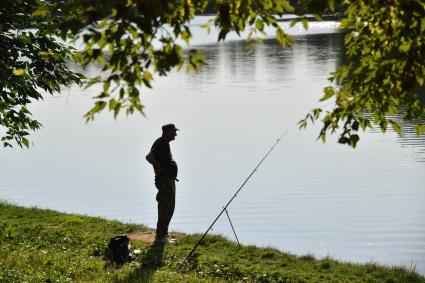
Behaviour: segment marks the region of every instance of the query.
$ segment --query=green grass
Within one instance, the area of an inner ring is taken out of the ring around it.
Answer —
[[[185,235],[176,244],[163,247],[153,246],[141,241],[131,241],[132,250],[137,249],[143,250],[135,261],[118,267],[104,259],[103,252],[110,238],[117,234],[149,229],[142,225],[128,224],[91,217],[62,213],[54,211],[34,208],[25,208],[0,202],[0,282],[388,282],[425,282],[425,277],[405,268],[380,266],[376,264],[362,264],[342,263],[329,258],[319,260],[310,255],[296,256],[281,252],[272,248],[260,248],[253,246],[245,246],[239,247],[236,243],[219,236],[208,236],[204,245],[199,247],[195,257],[181,271],[177,267],[199,238],[199,235]]]

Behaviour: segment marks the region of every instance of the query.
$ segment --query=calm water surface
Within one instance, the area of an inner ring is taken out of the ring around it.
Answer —
[[[240,240],[244,243],[275,247],[296,254],[312,254],[318,257],[329,256],[348,261],[361,262],[374,262],[412,267],[425,275],[425,144],[423,138],[417,138],[408,124],[402,138],[390,132],[385,135],[375,131],[365,133],[355,150],[337,144],[332,136],[326,144],[315,140],[319,128],[311,127],[303,131],[297,130],[297,123],[312,108],[318,106],[322,88],[328,84],[327,77],[342,62],[341,34],[311,34],[297,37],[293,50],[282,50],[274,40],[267,41],[250,56],[243,41],[200,46],[209,64],[197,73],[174,72],[168,77],[156,79],[153,90],[144,90],[142,98],[146,106],[146,119],[137,115],[115,121],[106,113],[89,125],[84,124],[82,116],[92,103],[89,96],[99,90],[83,91],[75,87],[64,90],[62,98],[45,97],[45,101],[33,105],[33,112],[45,126],[32,137],[35,144],[29,151],[17,149],[0,151],[0,198],[26,206],[36,206],[105,217],[155,226],[156,217],[154,196],[153,172],[144,158],[152,143],[160,134],[160,125],[172,121],[181,129],[171,147],[180,169],[176,212],[171,225],[172,229],[191,233],[205,231],[219,211],[283,131],[290,130],[230,206],[229,211]],[[233,239],[232,229],[224,217],[216,225],[213,232]],[[84,71],[89,75],[95,75],[100,71],[94,67]]]

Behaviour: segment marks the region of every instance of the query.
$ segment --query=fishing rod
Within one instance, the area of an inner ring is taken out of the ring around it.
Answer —
[[[228,209],[227,208],[242,189],[251,177],[257,170],[263,162],[273,150],[275,147],[286,134],[289,130],[288,128],[277,140],[262,159],[261,160],[254,169],[245,180],[232,197],[223,208],[218,215],[195,245],[194,245],[192,249],[179,266],[178,268],[181,269],[188,261],[193,255],[196,249],[204,239],[213,226],[224,212]]]

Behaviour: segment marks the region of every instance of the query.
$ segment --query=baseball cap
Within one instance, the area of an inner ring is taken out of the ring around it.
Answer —
[[[176,128],[174,124],[167,124],[162,126],[162,131],[171,131],[169,130],[177,131],[180,129]]]

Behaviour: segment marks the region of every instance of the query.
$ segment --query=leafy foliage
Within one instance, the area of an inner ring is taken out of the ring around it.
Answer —
[[[348,30],[345,37],[346,53],[349,59],[347,63],[339,67],[336,72],[332,74],[330,81],[336,84],[326,88],[322,101],[332,99],[336,105],[331,111],[327,111],[322,119],[323,125],[319,135],[324,141],[328,132],[340,132],[339,142],[355,147],[359,140],[358,129],[366,130],[376,125],[384,132],[390,124],[394,131],[401,135],[402,129],[400,125],[393,117],[401,114],[404,120],[416,123],[417,135],[424,134],[425,97],[425,1],[389,1],[341,1],[340,6],[345,11],[341,20],[341,26]],[[317,108],[307,115],[305,119],[299,122],[301,127],[306,127],[308,120],[314,121],[322,117],[322,109]]]
[[[0,51],[1,55],[0,64],[0,126],[6,127],[7,131],[1,138],[4,147],[12,146],[12,140],[20,146],[30,147],[28,137],[29,131],[38,129],[41,125],[38,121],[32,118],[32,114],[28,109],[28,104],[33,100],[42,100],[41,89],[52,94],[59,93],[62,86],[80,82],[81,76],[70,71],[65,63],[70,57],[72,50],[59,42],[52,35],[44,31],[45,24],[36,18],[31,16],[41,2],[33,0],[17,1],[3,0],[0,5]]]
[[[168,74],[172,68],[180,69],[185,65],[187,71],[195,70],[205,63],[203,55],[194,49],[184,54],[182,46],[177,43],[179,39],[189,44],[192,35],[190,30],[189,23],[194,17],[196,13],[203,13],[208,4],[206,0],[168,1],[108,1],[104,3],[99,1],[79,0],[60,4],[64,12],[64,23],[60,26],[64,36],[69,32],[77,39],[82,39],[84,43],[84,49],[76,53],[75,59],[81,64],[86,65],[96,61],[102,65],[103,73],[89,80],[85,87],[98,83],[103,83],[103,92],[97,96],[94,106],[85,116],[87,121],[93,120],[95,115],[107,107],[117,116],[123,108],[127,114],[132,114],[136,110],[143,114],[143,106],[140,99],[140,86],[151,87],[152,80],[157,75],[162,76]],[[249,39],[253,38],[256,32],[264,33],[265,25],[271,25],[277,28],[277,38],[284,45],[288,44],[291,40],[277,23],[275,14],[281,15],[286,11],[294,11],[289,2],[280,0],[268,1],[250,0],[252,1],[215,1],[216,16],[214,22],[219,31],[218,40],[225,40],[227,34],[231,31],[238,33],[248,28],[250,29]],[[206,23],[203,27],[209,29],[211,23]]]
[[[97,114],[107,108],[116,116],[122,111],[131,114],[136,111],[144,114],[140,95],[141,87],[151,87],[154,77],[167,75],[172,69],[185,67],[187,71],[195,70],[205,63],[202,55],[196,50],[183,51],[180,40],[189,45],[192,36],[189,24],[197,13],[203,13],[207,8],[215,10],[215,19],[201,26],[209,30],[212,24],[218,29],[218,41],[225,40],[229,32],[249,31],[247,39],[254,44],[261,41],[257,34],[265,34],[267,25],[276,29],[276,38],[284,47],[291,45],[292,39],[277,22],[277,18],[285,13],[293,13],[299,16],[292,24],[300,21],[307,30],[308,26],[307,14],[313,14],[319,21],[324,14],[336,13],[340,16],[342,28],[346,30],[345,43],[349,61],[331,75],[331,85],[326,88],[323,100],[330,100],[334,106],[332,110],[324,112],[321,108],[313,109],[300,123],[300,127],[306,127],[310,121],[320,120],[323,124],[319,136],[324,142],[329,132],[340,134],[339,142],[355,147],[359,139],[358,130],[365,130],[376,125],[385,132],[389,124],[398,133],[402,133],[402,127],[391,115],[402,114],[405,121],[414,121],[418,135],[425,133],[424,118],[425,106],[424,90],[425,74],[424,58],[425,4],[424,0],[406,1],[393,0],[381,1],[312,0],[302,1],[268,0],[185,0],[181,1],[153,0],[107,0],[65,0],[57,1],[23,0],[16,1],[4,0],[0,5],[0,50],[2,54],[0,73],[0,125],[6,127],[7,133],[1,138],[5,146],[11,146],[10,140],[15,140],[19,145],[29,146],[28,131],[39,129],[40,123],[33,119],[27,107],[31,101],[41,99],[40,88],[52,94],[59,93],[61,87],[74,83],[80,83],[83,77],[70,71],[66,66],[66,60],[71,57],[80,64],[87,65],[96,62],[102,66],[101,74],[83,81],[85,89],[97,83],[103,84],[102,92],[96,95],[94,105],[85,116],[87,121],[93,120]],[[65,41],[83,42],[83,47],[77,51],[57,41],[58,35]]]

